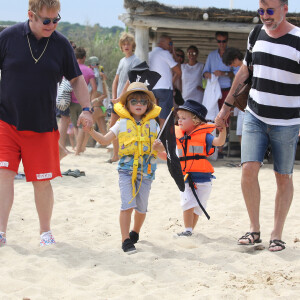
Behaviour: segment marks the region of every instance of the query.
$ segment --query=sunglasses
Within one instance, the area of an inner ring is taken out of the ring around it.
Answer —
[[[52,19],[50,18],[43,18],[41,17],[37,14],[35,12],[31,11],[32,13],[42,21],[43,25],[48,25],[52,22],[53,24],[57,24],[61,19],[61,15],[60,17],[59,13],[57,17]]]
[[[217,40],[217,43],[227,43],[227,40]]]
[[[261,8],[257,10],[258,14],[262,16],[266,13],[265,12],[269,15],[270,15],[270,16],[274,14],[274,9],[270,8],[269,8],[265,10]]]
[[[138,100],[136,99],[132,99],[128,101],[131,102],[129,103],[133,106],[137,105],[138,103],[144,106],[148,105],[148,100],[146,99],[142,99]]]
[[[169,41],[169,45],[172,46],[173,44],[172,40],[170,43]]]
[[[175,55],[178,57],[184,58],[184,55],[178,54]]]
[[[198,54],[195,52],[189,52],[186,54],[196,56]]]

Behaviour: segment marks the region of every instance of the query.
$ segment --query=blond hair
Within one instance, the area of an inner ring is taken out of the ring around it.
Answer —
[[[134,36],[131,34],[126,32],[122,32],[119,41],[119,46],[122,52],[122,45],[126,43],[124,42],[127,42],[131,44],[132,44],[133,53],[135,51],[136,45]]]
[[[195,126],[197,126],[201,124],[202,124],[206,123],[201,120],[201,119],[191,112],[187,110],[183,109],[178,109],[178,113],[179,111],[183,111],[191,116],[191,118]]]
[[[40,12],[44,6],[48,9],[58,9],[56,10],[60,11],[60,1],[58,0],[29,0],[29,6],[28,10],[32,11],[36,13]]]

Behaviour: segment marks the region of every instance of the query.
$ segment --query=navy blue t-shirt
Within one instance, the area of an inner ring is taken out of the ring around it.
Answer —
[[[81,75],[74,53],[74,51],[69,42],[63,35],[56,31],[51,35],[46,49],[40,60],[36,64],[32,57],[27,38],[27,34],[32,51],[35,58],[39,58],[45,48],[48,38],[43,38],[38,41],[31,32],[28,21],[7,28],[0,33],[0,58],[1,80],[0,119],[9,124],[16,126],[17,130],[23,131],[28,130],[38,132],[50,132],[57,129],[56,116],[55,112],[56,104],[57,84],[63,76],[70,80]]]

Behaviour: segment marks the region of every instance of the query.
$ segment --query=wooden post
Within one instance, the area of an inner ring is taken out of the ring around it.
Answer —
[[[141,61],[145,61],[148,62],[149,42],[149,29],[148,27],[140,26],[136,26],[135,29],[135,34],[136,48],[135,53],[138,58],[140,58]]]

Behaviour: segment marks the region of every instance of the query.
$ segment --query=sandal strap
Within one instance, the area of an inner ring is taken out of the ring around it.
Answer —
[[[285,247],[284,244],[287,244],[281,240],[275,239],[274,240],[270,240],[269,244],[271,245],[272,243],[276,245],[270,246],[271,247],[280,246]]]
[[[255,242],[255,241],[260,239],[260,232],[248,232],[243,236],[238,240],[240,240],[247,239],[251,244]],[[254,236],[254,235],[258,235],[258,237],[256,240]],[[248,237],[251,236],[253,240],[252,240]]]

